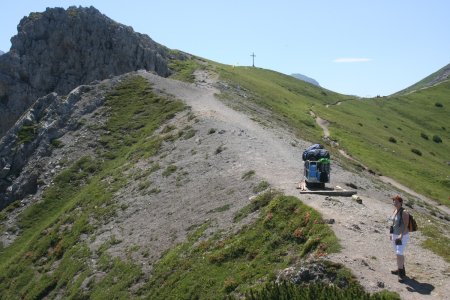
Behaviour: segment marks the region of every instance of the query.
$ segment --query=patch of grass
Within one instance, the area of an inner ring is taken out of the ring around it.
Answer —
[[[234,217],[233,222],[238,222],[244,218],[251,213],[256,211],[264,207],[275,197],[279,194],[279,192],[275,190],[271,190],[267,192],[252,199],[250,203],[244,207],[239,211],[238,211]]]
[[[177,80],[193,83],[195,80],[194,71],[203,67],[194,60],[190,59],[185,59],[187,60],[172,60],[169,64],[169,68],[174,72],[170,77]]]
[[[31,142],[36,137],[37,131],[38,128],[36,123],[34,123],[27,125],[23,125],[17,134],[18,136],[18,144],[25,144]]]
[[[256,194],[257,193],[259,193],[265,190],[270,186],[268,182],[264,181],[261,181],[258,185],[253,188],[253,192]]]
[[[443,230],[442,226],[436,226],[436,224],[427,224],[424,222],[426,225],[418,229],[428,238],[421,244],[426,248],[430,249],[435,253],[442,257],[450,264],[450,253],[448,247],[450,244],[450,239],[440,231]],[[447,230],[448,233],[448,227]]]
[[[177,170],[177,166],[172,164],[168,166],[167,166],[165,170],[164,170],[162,174],[164,177],[168,177],[169,176]]]
[[[186,140],[191,138],[194,137],[197,131],[191,128],[192,129],[190,129],[184,133],[184,134],[183,138]]]
[[[249,170],[251,171],[248,171],[242,175],[241,179],[246,180],[250,179],[251,177],[255,175],[255,171],[253,170]]]
[[[231,293],[242,294],[254,286],[269,282],[275,279],[274,271],[284,268],[298,259],[299,253],[302,253],[305,243],[291,237],[296,228],[302,228],[307,236],[320,242],[317,246],[308,249],[308,256],[324,255],[322,251],[329,253],[339,250],[337,240],[329,227],[320,223],[321,217],[316,212],[301,203],[298,199],[278,194],[269,194],[269,201],[261,211],[259,219],[252,224],[242,229],[235,235],[225,235],[217,234],[209,239],[200,239],[208,225],[202,226],[189,237],[188,241],[168,251],[155,267],[153,275],[148,283],[143,286],[138,293],[142,298],[161,299],[173,298],[178,299],[224,299]],[[270,219],[266,218],[269,214],[273,215]]]
[[[162,191],[160,189],[155,187],[156,188],[152,188],[148,193],[149,194],[158,194]]]
[[[350,299],[385,300],[401,300],[400,296],[396,293],[387,291],[378,292],[372,295],[364,290],[360,285],[353,285],[345,289],[340,288],[335,285],[325,285],[321,284],[315,285],[295,284],[287,281],[279,283],[271,282],[258,289],[253,289],[245,294],[245,299],[249,300],[268,299],[290,299],[294,300],[313,299]],[[231,297],[231,299],[238,299],[238,297]]]
[[[140,182],[138,185],[138,190],[143,190],[148,188],[151,184],[151,182],[149,181],[143,181],[145,182]]]
[[[231,206],[230,204],[226,204],[222,206],[209,211],[211,213],[219,212],[223,212],[228,210],[232,207]]]

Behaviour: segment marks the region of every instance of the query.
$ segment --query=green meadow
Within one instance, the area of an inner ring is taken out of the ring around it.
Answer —
[[[234,67],[216,64],[214,68],[225,82],[235,90],[243,91],[247,97],[241,101],[248,101],[264,107],[273,113],[274,117],[286,122],[295,129],[298,136],[314,143],[322,143],[322,130],[315,122],[310,112],[330,122],[329,128],[331,139],[339,143],[339,147],[369,168],[372,172],[390,177],[420,193],[450,207],[450,179],[449,174],[450,130],[448,121],[450,114],[450,81],[405,95],[377,98],[360,98],[353,96],[339,94],[301,81],[289,76],[268,70],[249,67]],[[227,97],[226,92],[222,97]]]

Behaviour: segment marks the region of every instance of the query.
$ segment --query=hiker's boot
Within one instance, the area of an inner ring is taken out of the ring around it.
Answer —
[[[399,273],[399,269],[395,270],[391,270],[391,274],[398,275]],[[400,270],[403,270],[404,276],[405,274],[405,266],[402,267],[404,268]]]
[[[405,269],[398,269],[398,281],[401,283],[403,283],[406,276]]]

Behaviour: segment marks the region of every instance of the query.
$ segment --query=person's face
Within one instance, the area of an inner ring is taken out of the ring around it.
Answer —
[[[397,200],[393,200],[393,205],[397,208],[399,208],[401,206],[401,202]]]

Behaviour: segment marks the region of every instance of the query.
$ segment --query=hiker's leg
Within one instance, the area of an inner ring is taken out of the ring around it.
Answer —
[[[397,265],[398,269],[404,269],[404,255],[398,255],[397,253]]]

